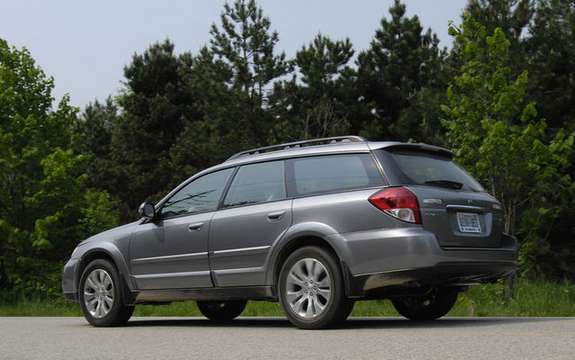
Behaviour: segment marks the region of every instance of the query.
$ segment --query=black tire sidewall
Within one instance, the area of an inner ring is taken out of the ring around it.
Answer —
[[[89,263],[83,270],[78,287],[78,298],[85,318],[91,325],[99,327],[110,326],[116,326],[123,325],[128,320],[132,313],[134,308],[133,306],[125,306],[123,296],[123,283],[115,266],[108,261],[103,259],[98,259]],[[96,318],[92,316],[85,306],[84,297],[84,284],[89,274],[96,269],[101,269],[106,271],[111,276],[114,288],[114,299],[112,308],[108,314],[101,318]]]
[[[401,298],[393,299],[392,302],[396,310],[405,318],[416,321],[428,321],[437,319],[447,314],[454,306],[457,300],[458,294],[458,290],[454,288],[439,288],[435,299],[428,307],[419,309],[413,309],[405,303],[404,299]]]
[[[247,301],[243,300],[235,300],[231,301],[196,301],[199,310],[205,317],[213,321],[221,322],[233,320],[241,314],[247,305]],[[221,309],[216,309],[212,306],[219,303],[223,303],[227,305],[227,306]]]
[[[343,277],[340,266],[334,256],[328,251],[320,247],[314,246],[307,246],[295,250],[285,261],[280,272],[278,284],[278,293],[280,302],[290,322],[296,326],[303,329],[318,329],[331,327],[336,325],[348,316],[353,302],[345,298],[345,289]],[[329,273],[330,277],[332,293],[326,309],[323,313],[313,319],[304,319],[293,313],[289,304],[286,299],[286,283],[289,272],[294,264],[304,258],[313,258],[321,262],[326,268]]]

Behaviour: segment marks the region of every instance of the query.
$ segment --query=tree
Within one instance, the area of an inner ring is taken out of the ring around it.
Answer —
[[[319,33],[312,42],[297,52],[292,64],[296,68],[291,80],[276,83],[271,103],[272,111],[276,117],[276,125],[273,130],[274,142],[339,135],[346,133],[350,127],[350,123],[353,118],[353,105],[351,88],[355,79],[355,71],[348,65],[355,52],[349,39],[334,41]]]
[[[465,13],[483,25],[488,33],[493,33],[496,28],[500,28],[504,33],[510,44],[511,53],[516,44],[520,43],[522,34],[524,30],[529,24],[534,12],[533,0],[470,0],[466,6]]]
[[[0,271],[8,273],[8,279],[3,285],[25,291],[44,289],[50,285],[35,279],[44,277],[44,268],[54,268],[55,264],[67,256],[78,241],[115,223],[116,219],[112,203],[106,194],[86,187],[85,166],[85,157],[76,153],[71,149],[73,130],[75,126],[77,110],[69,105],[68,97],[64,97],[54,110],[52,97],[53,81],[37,66],[27,50],[11,47],[0,38],[0,130],[0,266],[6,267]]]
[[[123,69],[126,79],[124,91],[118,98],[118,102],[122,109],[121,119],[113,129],[111,143],[113,165],[111,171],[116,182],[110,185],[112,194],[116,196],[133,211],[146,198],[157,199],[163,195],[171,183],[169,164],[169,149],[182,133],[186,120],[194,117],[195,113],[193,108],[194,98],[183,78],[183,73],[192,65],[192,56],[187,53],[174,55],[174,46],[169,40],[151,45],[142,55],[134,54],[131,63]]]
[[[529,36],[525,39],[526,61],[530,79],[527,91],[529,98],[538,103],[541,115],[548,120],[549,127],[548,136],[552,136],[562,129],[575,130],[575,67],[575,3],[571,1],[547,0],[539,0],[537,4],[535,15],[529,26]],[[572,266],[575,261],[575,247],[573,243],[575,208],[575,197],[572,197],[570,206],[566,207],[561,215],[556,221],[550,235],[552,253],[563,253],[563,257],[549,257],[545,263],[553,264],[550,267],[557,275],[567,274],[572,277],[575,273]],[[571,158],[571,178],[575,177],[575,153]]]
[[[277,32],[270,32],[271,22],[263,13],[254,0],[237,0],[232,4],[225,4],[221,18],[221,28],[213,24],[210,32],[212,36],[211,43],[211,50],[218,60],[227,68],[231,75],[228,81],[228,86],[234,91],[236,104],[229,104],[239,110],[234,115],[240,145],[261,145],[265,143],[269,131],[273,125],[273,119],[269,113],[264,110],[267,105],[266,92],[273,81],[286,73],[288,69],[284,53],[277,54],[275,49],[279,38]]]
[[[526,40],[528,67],[531,80],[528,89],[530,98],[538,101],[540,112],[548,121],[551,128],[568,128],[575,131],[575,78],[575,3],[567,1],[551,0],[543,0],[538,2],[536,13],[532,22],[529,27],[529,36]]]
[[[439,108],[439,103],[432,104],[436,98],[417,96],[421,90],[428,89],[427,94],[441,92],[445,87],[446,80],[442,63],[446,53],[438,48],[439,40],[430,30],[424,32],[417,15],[410,18],[405,17],[406,6],[397,0],[389,10],[392,19],[383,18],[369,49],[358,56],[358,79],[359,97],[366,103],[371,115],[365,119],[365,131],[372,136],[380,139],[407,140],[411,138],[421,141],[429,140],[434,141],[436,137],[435,131],[440,128],[438,118],[422,118],[422,112],[410,107],[415,106],[422,101],[426,102],[425,107]]]
[[[491,35],[483,25],[467,14],[460,28],[450,27],[450,32],[462,47],[462,66],[448,87],[448,102],[443,108],[448,139],[457,156],[457,160],[483,182],[493,195],[501,201],[505,215],[505,230],[518,236],[522,244],[521,260],[526,271],[538,270],[538,258],[549,250],[549,232],[555,219],[573,190],[573,183],[567,172],[572,151],[574,135],[559,131],[550,142],[546,137],[546,121],[538,117],[535,103],[526,101],[527,71],[515,77],[510,64],[510,42],[499,27]]]
[[[87,167],[87,173],[88,177],[87,181],[90,186],[105,189],[109,192],[115,190],[113,178],[115,174],[113,171],[112,150],[111,145],[112,133],[119,124],[120,120],[119,108],[110,96],[103,103],[96,101],[87,105],[76,123],[76,127],[74,130],[73,145],[75,152],[88,156]]]
[[[239,144],[244,144],[247,140],[242,136],[242,132],[238,125],[237,114],[241,113],[240,105],[236,100],[236,92],[228,87],[232,77],[232,73],[230,69],[223,61],[216,59],[214,54],[205,46],[193,60],[192,66],[188,67],[183,74],[183,80],[188,88],[189,92],[195,94],[193,104],[196,114],[193,118],[185,119],[184,129],[170,149],[170,162],[174,176],[172,180],[172,186],[198,171],[223,161],[238,149]]]

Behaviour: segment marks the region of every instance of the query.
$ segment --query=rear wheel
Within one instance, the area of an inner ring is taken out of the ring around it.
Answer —
[[[427,294],[423,296],[416,296],[404,297],[392,299],[392,302],[396,310],[403,316],[411,320],[419,321],[434,320],[447,314],[452,309],[456,302],[458,294],[458,290],[454,288],[434,288]]]
[[[226,321],[230,321],[237,317],[242,313],[246,306],[247,301],[243,301],[197,301],[197,304],[200,311],[205,317],[211,320],[221,322]]]
[[[345,297],[344,284],[341,268],[333,255],[323,248],[312,246],[297,249],[287,258],[280,273],[278,288],[280,302],[290,322],[301,329],[316,329],[332,327],[346,319],[353,307],[353,302]]]
[[[116,326],[124,325],[132,315],[134,310],[134,306],[128,306],[124,304],[123,293],[124,295],[123,283],[114,265],[108,261],[103,259],[98,259],[89,263],[83,271],[78,288],[80,304],[85,317],[90,324],[97,327]]]

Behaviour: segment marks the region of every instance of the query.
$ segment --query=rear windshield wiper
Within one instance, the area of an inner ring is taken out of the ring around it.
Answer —
[[[463,183],[458,182],[449,180],[428,180],[430,181],[425,181],[424,184],[442,187],[459,190],[463,187]]]

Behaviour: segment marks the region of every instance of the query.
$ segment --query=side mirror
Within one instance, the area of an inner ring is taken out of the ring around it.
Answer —
[[[143,202],[140,206],[138,210],[139,215],[144,218],[150,220],[154,218],[155,216],[155,208],[154,204],[146,202]]]

